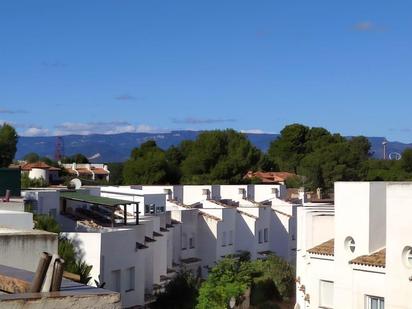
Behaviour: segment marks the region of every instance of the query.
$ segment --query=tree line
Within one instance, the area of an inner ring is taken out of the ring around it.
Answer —
[[[277,139],[272,141],[267,152],[263,152],[253,145],[244,134],[231,129],[201,132],[195,140],[186,140],[177,145],[162,150],[152,139],[133,149],[128,161],[119,163],[109,163],[110,183],[116,185],[141,184],[233,184],[259,182],[258,179],[245,179],[244,175],[249,171],[284,171],[296,173],[299,177],[286,181],[289,187],[305,187],[312,190],[319,187],[327,191],[332,190],[335,181],[401,181],[412,180],[412,149],[406,149],[399,161],[373,159],[370,152],[370,144],[367,138],[362,136],[347,138],[319,127],[310,127],[300,124],[292,124],[284,127]],[[8,166],[12,161],[16,152],[17,134],[12,126],[5,124],[0,127],[0,166]],[[34,153],[24,156],[30,162],[41,160],[55,167],[59,164],[49,158],[41,157]],[[62,160],[66,162],[88,163],[87,157],[81,154],[77,154]]]

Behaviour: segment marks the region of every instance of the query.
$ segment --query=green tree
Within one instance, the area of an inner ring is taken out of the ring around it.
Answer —
[[[27,154],[23,157],[23,160],[27,161],[29,163],[34,163],[39,161],[40,160],[40,156],[37,153],[31,152]]]
[[[0,167],[8,167],[13,161],[17,148],[18,136],[16,131],[11,125],[4,123],[0,128]]]
[[[242,295],[251,284],[252,272],[253,270],[249,261],[243,262],[238,259],[232,258],[224,258],[211,270],[206,281],[201,286],[199,292],[198,303],[196,307],[198,309],[208,309],[210,308],[223,309],[227,308],[230,299],[234,296],[237,300]]]
[[[44,178],[40,177],[41,178],[35,178],[33,179],[29,178],[29,174],[26,172],[21,174],[21,188],[25,189],[30,188],[36,188],[43,187],[47,187],[48,185]]]
[[[291,300],[294,294],[295,284],[295,270],[291,265],[281,258],[273,254],[268,256],[265,260],[256,260],[251,262],[254,270],[252,293],[252,303],[256,304],[265,302],[268,300],[287,301]]]
[[[118,162],[114,163],[108,163],[108,168],[110,172],[110,178],[109,183],[112,185],[122,185],[123,183],[123,171],[124,163],[122,162]]]
[[[164,292],[160,293],[157,297],[156,302],[150,306],[153,309],[160,309],[164,308],[175,309],[190,309],[195,308],[197,301],[199,285],[200,285],[200,278],[196,278],[192,275],[190,271],[185,270],[181,270],[166,286]]]
[[[186,146],[184,153],[186,158],[182,161],[181,167],[183,182],[188,184],[211,183],[219,183],[223,184],[240,183],[244,181],[243,177],[249,169],[255,169],[260,158],[261,154],[259,150],[251,144],[244,134],[231,130],[226,130],[222,131],[216,130],[200,133],[196,140]]]
[[[76,274],[80,275],[80,282],[87,285],[91,278],[90,274],[92,267],[91,265],[87,265],[82,259],[79,252],[77,251],[73,240],[69,239],[65,237],[60,234],[60,227],[56,221],[52,216],[46,215],[34,215],[35,229],[44,230],[50,232],[59,234],[58,245],[58,252],[59,256],[63,258],[65,262],[65,270]]]
[[[78,153],[71,156],[62,158],[61,162],[64,163],[74,163],[85,164],[90,163],[87,157],[84,155],[80,153]]]
[[[405,172],[410,173],[412,172],[412,148],[406,148],[402,154],[401,162],[401,166]]]
[[[123,174],[124,184],[164,184],[177,183],[176,174],[171,164],[167,161],[165,152],[157,146],[154,141],[150,141],[143,143],[140,147],[132,149],[131,157],[124,165]]]
[[[308,137],[309,132],[309,128],[300,124],[293,124],[287,126],[282,130],[278,139],[272,142],[269,148],[268,153],[271,159],[279,166],[280,170],[284,171],[288,171],[296,173],[301,160],[302,160],[306,153],[306,144]]]

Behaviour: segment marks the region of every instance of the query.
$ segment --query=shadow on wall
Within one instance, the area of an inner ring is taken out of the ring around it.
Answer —
[[[235,244],[236,250],[245,251],[249,251],[251,254],[251,259],[256,259],[256,241],[254,233],[248,225],[243,215],[237,214],[236,227],[237,232],[235,236]],[[255,229],[256,223],[253,224],[253,229]]]
[[[217,241],[217,235],[214,235],[210,228],[208,227],[207,220],[211,220],[213,219],[208,219],[200,215],[198,223],[201,230],[199,240],[199,244],[198,250],[199,254],[202,258],[201,265],[202,263],[202,268],[210,267],[214,266],[214,262],[216,261],[216,246],[222,245]],[[207,271],[203,272],[201,273],[206,273]]]
[[[271,250],[275,252],[277,256],[281,257],[288,261],[289,259],[289,234],[286,228],[278,216],[283,216],[282,214],[278,214],[272,211],[271,229],[270,240]],[[290,225],[290,218],[289,223]]]

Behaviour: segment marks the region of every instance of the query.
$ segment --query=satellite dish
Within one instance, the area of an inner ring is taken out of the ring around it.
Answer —
[[[399,160],[403,157],[402,156],[400,153],[396,152],[391,152],[389,155],[389,159],[392,160]]]
[[[81,188],[82,184],[81,180],[76,178],[74,180],[73,178],[70,182],[70,186],[75,188],[76,190]]]

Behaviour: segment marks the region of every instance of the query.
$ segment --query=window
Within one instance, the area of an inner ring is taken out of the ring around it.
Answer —
[[[262,230],[259,230],[258,233],[258,243],[261,244],[263,242],[262,237]]]
[[[135,267],[131,267],[126,270],[127,282],[127,287],[126,292],[129,292],[134,290],[135,288]]]
[[[145,207],[145,214],[151,213],[150,212],[150,205],[146,204]]]
[[[156,209],[156,213],[164,213],[165,211],[165,210],[164,206],[158,206]]]
[[[195,248],[195,241],[194,236],[193,236],[189,238],[189,248],[191,249]]]
[[[356,246],[355,242],[353,238],[349,236],[345,240],[345,246],[346,250],[352,253],[355,251],[356,247]]]
[[[187,246],[187,236],[188,235],[184,234],[182,236],[181,243],[182,241],[181,246],[182,250],[186,250]]]
[[[264,241],[265,243],[268,242],[268,228],[265,228],[264,231]]]
[[[229,231],[229,241],[228,245],[233,245],[233,231],[231,231],[233,230]]]
[[[402,258],[405,266],[408,268],[412,268],[412,247],[408,246],[406,247],[405,247],[402,254]]]
[[[334,288],[334,284],[332,281],[320,280],[319,293],[319,307],[322,308],[333,308],[333,302]]]
[[[226,246],[226,232],[223,232],[222,241],[222,247]]]
[[[384,309],[384,299],[383,297],[369,296],[367,294],[365,301],[366,301],[365,308],[368,309]]]
[[[121,292],[121,270],[115,270],[111,272],[112,286],[114,291],[119,292]]]

